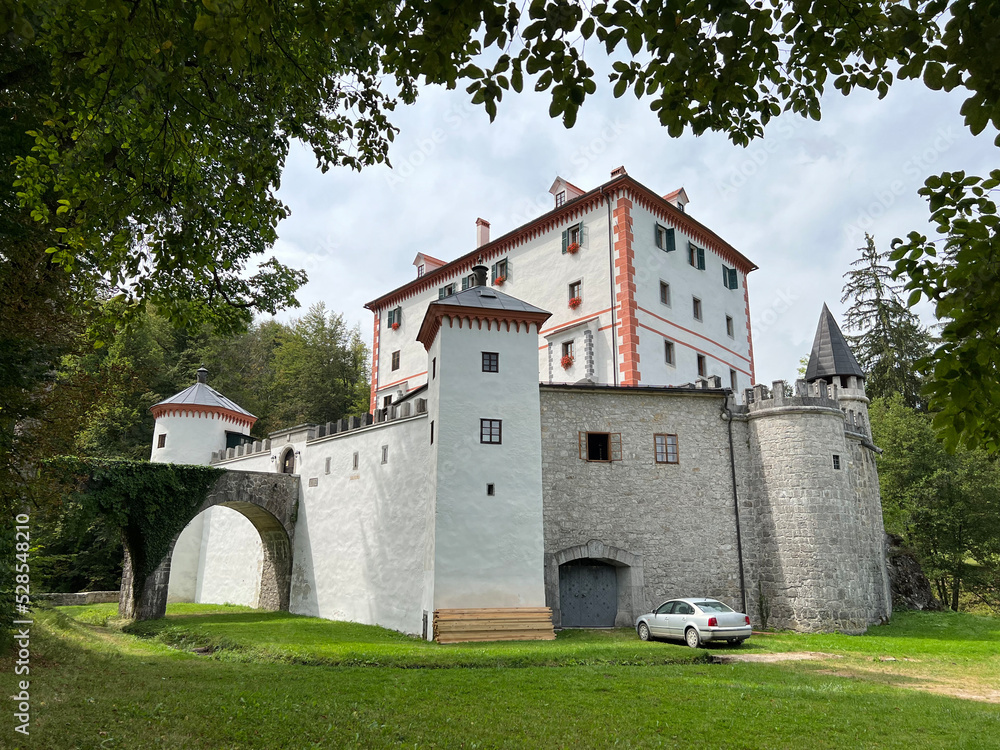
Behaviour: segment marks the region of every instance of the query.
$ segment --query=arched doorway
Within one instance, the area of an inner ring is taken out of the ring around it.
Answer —
[[[288,448],[284,453],[282,457],[280,467],[281,473],[288,474],[295,474],[295,453],[292,448]]]
[[[590,558],[582,558],[559,565],[559,579],[560,603],[563,627],[614,627],[618,610],[618,592],[616,567],[611,564]]]

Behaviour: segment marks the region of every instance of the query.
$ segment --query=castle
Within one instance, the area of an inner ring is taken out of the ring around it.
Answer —
[[[248,437],[255,418],[210,387],[202,370],[197,384],[157,405],[151,460],[203,464],[240,472],[295,474],[301,481],[289,561],[287,601],[291,612],[375,624],[430,638],[433,613],[450,609],[551,607],[554,626],[626,626],[668,597],[710,595],[778,628],[859,632],[891,615],[880,501],[862,372],[828,309],[824,306],[804,381],[751,386],[754,374],[746,275],[756,267],[686,212],[684,190],[659,197],[618,169],[606,184],[587,193],[557,178],[552,211],[492,242],[481,219],[475,250],[449,264],[419,253],[416,280],[368,304],[375,317],[370,414],[333,423],[290,427],[259,441]],[[259,514],[238,502],[196,516],[176,541],[169,573],[171,600],[257,604],[264,600],[260,571],[273,567]]]

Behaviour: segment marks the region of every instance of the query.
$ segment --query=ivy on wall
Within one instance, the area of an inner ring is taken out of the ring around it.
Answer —
[[[126,460],[72,457],[52,458],[45,462],[54,479],[68,485],[68,490],[85,511],[100,516],[110,527],[118,529],[131,556],[136,582],[139,587],[170,551],[172,542],[196,513],[223,470],[201,466]]]

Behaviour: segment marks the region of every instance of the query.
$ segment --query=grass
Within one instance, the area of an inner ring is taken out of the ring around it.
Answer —
[[[32,639],[32,736],[22,747],[67,748],[380,748],[384,747],[567,748],[714,746],[724,748],[935,748],[997,748],[1000,744],[1000,697],[988,695],[1000,686],[1000,619],[948,613],[898,613],[890,626],[872,628],[867,636],[771,634],[755,636],[741,649],[714,648],[695,651],[680,645],[639,642],[631,631],[564,631],[555,642],[438,645],[376,628],[252,610],[173,605],[166,620],[122,629],[115,628],[113,606],[97,605],[39,613]],[[817,661],[711,664],[706,657],[739,653],[762,655],[816,650],[833,656]],[[9,716],[0,731],[0,747],[18,747]],[[207,657],[190,652],[197,645],[217,648]]]

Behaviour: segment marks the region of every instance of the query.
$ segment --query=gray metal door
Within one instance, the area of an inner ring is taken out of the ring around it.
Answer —
[[[592,559],[582,559],[562,564],[559,569],[561,623],[563,627],[614,627],[617,610],[617,574],[614,566]]]

